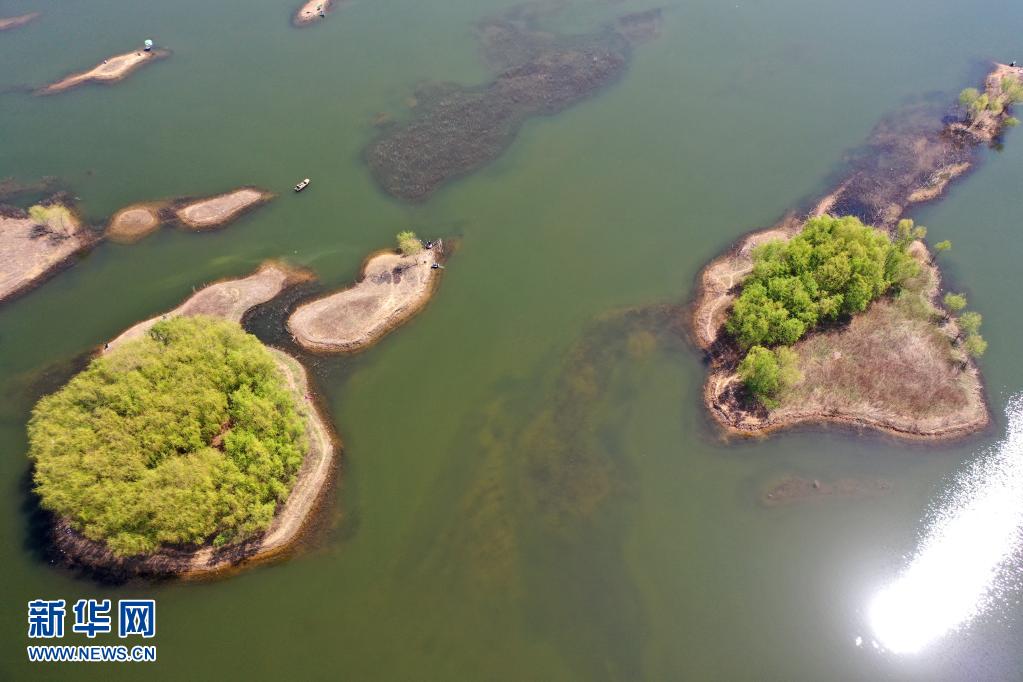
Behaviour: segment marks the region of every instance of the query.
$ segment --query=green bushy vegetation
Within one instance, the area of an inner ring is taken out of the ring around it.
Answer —
[[[801,377],[796,354],[792,349],[782,346],[773,350],[758,346],[753,346],[738,366],[738,372],[747,389],[768,408],[776,407],[783,392],[799,381]]]
[[[193,316],[158,322],[144,338],[129,342],[96,359],[59,391],[39,400],[28,425],[29,455],[35,464],[34,483],[43,507],[67,519],[89,539],[102,541],[119,556],[150,552],[162,545],[225,544],[254,536],[268,527],[278,506],[288,495],[307,448],[303,420],[272,355],[259,341],[232,322]]]
[[[1007,106],[1023,101],[1023,85],[1018,78],[1011,76],[1004,76],[1000,83],[997,92],[981,92],[975,88],[967,88],[961,91],[959,98],[960,104],[966,109],[969,120],[974,121],[982,112],[990,111],[996,114],[1001,114]],[[1006,122],[1010,125],[1016,125],[1018,121],[1012,123]]]
[[[397,240],[399,249],[404,256],[413,255],[418,253],[423,249],[423,245],[414,232],[410,231],[402,231],[397,234]]]
[[[885,233],[863,224],[855,217],[820,216],[809,220],[799,234],[788,241],[772,241],[758,247],[753,254],[754,265],[726,323],[726,329],[744,349],[759,346],[791,345],[816,325],[865,310],[869,303],[917,272],[920,266],[907,252],[909,242],[923,235],[923,229],[914,227],[911,221],[902,221],[899,226],[899,239],[893,243]]]

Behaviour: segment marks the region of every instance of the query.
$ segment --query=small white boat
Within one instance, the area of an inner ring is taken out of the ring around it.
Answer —
[[[308,178],[304,179],[294,187],[294,192],[300,192],[306,188],[310,184],[311,180]]]

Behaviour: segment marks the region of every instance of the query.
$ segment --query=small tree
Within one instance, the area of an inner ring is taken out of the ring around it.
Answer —
[[[397,234],[398,247],[402,254],[407,256],[417,254],[422,250],[423,246],[421,242],[417,237],[415,233],[411,231],[402,231]]]
[[[977,358],[981,357],[985,353],[988,343],[978,334],[973,334],[968,336],[964,342],[963,347],[966,352],[970,357]]]
[[[943,299],[944,304],[950,311],[957,312],[965,308],[967,304],[967,300],[964,295],[952,292],[948,292]]]
[[[753,346],[738,367],[739,375],[750,394],[766,407],[773,408],[778,406],[781,395],[801,378],[797,365],[798,361],[797,354],[788,347],[781,347],[773,351],[761,346]]]
[[[969,120],[973,120],[982,112],[988,108],[989,102],[989,96],[985,93],[981,93],[975,88],[966,88],[959,94],[959,103],[966,109]]]
[[[982,322],[982,318],[981,314],[971,311],[962,313],[958,320],[958,327],[968,336],[977,335]]]
[[[952,244],[950,240],[943,240],[935,244],[935,250],[938,252],[944,252],[949,250],[952,248]]]

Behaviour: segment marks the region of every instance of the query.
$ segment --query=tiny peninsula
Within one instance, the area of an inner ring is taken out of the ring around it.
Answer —
[[[439,281],[442,268],[443,244],[439,241],[423,246],[413,233],[404,232],[398,235],[400,247],[397,252],[388,251],[375,254],[365,262],[359,282],[349,288],[300,305],[288,319],[287,325],[296,342],[306,350],[322,353],[340,353],[356,351],[368,347],[421,310],[430,299]]]
[[[33,21],[39,17],[41,13],[39,12],[32,12],[16,16],[0,18],[0,32],[14,29],[25,25]]]
[[[33,481],[43,507],[54,514],[53,542],[70,564],[117,575],[168,575],[194,577],[232,570],[283,553],[297,541],[331,475],[337,444],[330,428],[313,401],[307,373],[294,357],[265,346],[242,329],[238,321],[254,306],[270,300],[289,286],[310,276],[277,263],[266,263],[250,277],[219,282],[202,289],[173,311],[136,325],[106,345],[88,367],[57,392],[39,400],[29,425],[30,457],[34,463]],[[101,419],[95,408],[97,400],[104,405]]]
[[[756,435],[803,423],[834,423],[880,430],[903,438],[936,440],[963,436],[987,426],[989,417],[976,360],[987,347],[980,333],[981,315],[968,309],[965,295],[943,291],[935,256],[923,242],[927,231],[903,216],[910,205],[940,198],[950,183],[976,165],[976,148],[998,142],[1006,128],[1018,124],[1009,109],[1023,98],[1023,69],[996,63],[980,88],[962,90],[956,114],[942,121],[885,121],[876,128],[865,153],[848,175],[804,216],[789,215],[774,227],[749,234],[700,273],[690,321],[692,336],[708,356],[709,374],[704,391],[705,403],[716,421],[732,434]],[[939,254],[952,246],[940,241],[933,249]]]
[[[91,247],[95,241],[93,233],[70,208],[58,199],[33,206],[26,211],[12,206],[0,205],[0,243],[4,255],[0,260],[0,302],[8,300],[30,289],[72,261],[74,257]]]
[[[303,27],[311,25],[326,17],[326,14],[334,9],[335,0],[307,0],[295,12],[292,19],[293,25],[297,27]]]
[[[184,198],[146,202],[130,205],[118,211],[111,217],[104,234],[109,240],[121,243],[133,243],[153,233],[163,225],[176,224],[190,231],[206,231],[223,226],[273,199],[273,193],[254,187],[242,187],[225,193],[205,198]]]
[[[169,50],[158,49],[144,50],[138,50],[113,56],[85,71],[71,74],[55,82],[36,90],[36,94],[43,95],[53,95],[89,83],[114,83],[122,80],[143,66],[168,57],[172,54]]]

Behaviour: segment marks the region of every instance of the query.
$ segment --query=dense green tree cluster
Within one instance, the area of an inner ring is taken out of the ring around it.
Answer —
[[[742,292],[735,302],[726,324],[727,330],[745,350],[755,346],[791,345],[817,324],[865,310],[869,303],[883,294],[892,286],[916,274],[919,266],[907,251],[910,241],[923,235],[923,228],[914,228],[912,221],[902,221],[899,226],[899,239],[893,243],[885,233],[863,224],[855,217],[820,216],[810,219],[800,233],[789,241],[772,241],[758,247],[753,254],[753,270],[744,282]]]
[[[287,497],[307,448],[302,417],[273,356],[258,340],[233,323],[194,316],[158,322],[143,339],[129,342],[98,358],[59,391],[38,401],[29,424],[29,455],[35,463],[34,482],[43,507],[67,519],[88,538],[105,542],[117,555],[136,555],[167,545],[225,544],[255,535],[268,527],[279,504]]]
[[[767,407],[772,408],[777,406],[782,393],[800,380],[801,374],[798,368],[798,359],[794,350],[784,346],[772,350],[759,346],[753,346],[738,366],[738,373],[747,389],[753,396]]]
[[[1000,81],[999,86],[990,92],[982,92],[975,88],[966,88],[959,94],[959,102],[966,109],[968,116],[971,121],[975,120],[982,112],[989,111],[995,114],[1001,114],[1007,106],[1023,101],[1023,83],[1015,76],[1007,75]],[[1011,118],[1006,122],[1013,126],[1019,122]]]
[[[397,234],[397,240],[399,249],[404,256],[413,255],[419,253],[423,248],[422,243],[413,231],[402,231]]]

